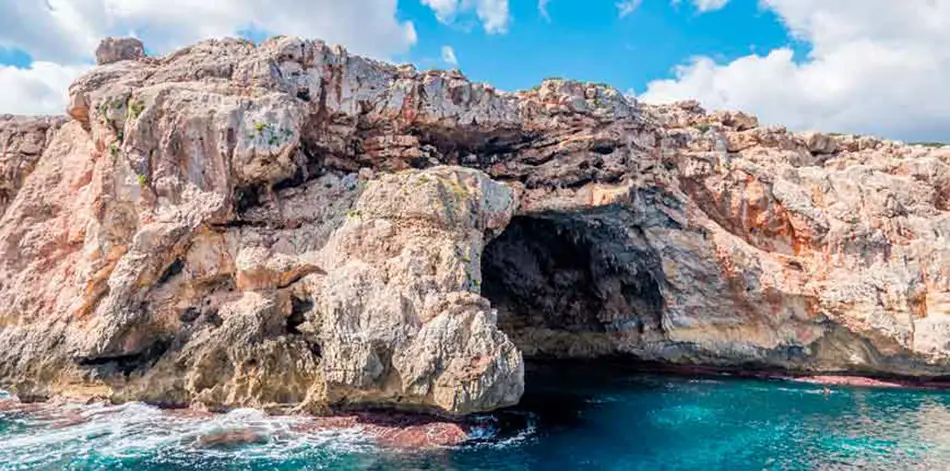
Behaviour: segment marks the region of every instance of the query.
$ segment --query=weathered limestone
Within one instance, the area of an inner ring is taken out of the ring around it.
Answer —
[[[206,41],[161,58],[144,58],[140,42],[108,39],[97,54],[101,65],[76,81],[70,89],[69,119],[0,119],[0,343],[0,383],[24,396],[77,395],[219,408],[241,406],[310,411],[378,406],[460,415],[514,404],[524,388],[522,354],[585,357],[613,354],[677,363],[929,376],[950,372],[950,149],[912,147],[868,137],[792,133],[738,112],[707,113],[695,102],[659,107],[640,104],[603,85],[549,79],[533,90],[509,94],[468,80],[458,72],[418,71],[365,59],[316,41],[277,37],[258,46],[236,39]]]
[[[65,118],[57,117],[19,117],[8,115],[0,115],[0,215],[4,212],[22,186],[25,179],[33,170],[42,153],[49,143],[54,133],[66,122]]]
[[[109,64],[124,60],[134,60],[144,58],[145,56],[144,46],[141,41],[135,38],[106,38],[101,42],[96,51],[97,65]]]

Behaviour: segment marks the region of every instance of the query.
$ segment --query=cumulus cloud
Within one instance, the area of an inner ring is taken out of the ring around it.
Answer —
[[[950,0],[919,0],[896,2],[889,0],[762,0],[762,5],[773,10],[781,19],[794,37],[812,46],[807,56],[796,58],[791,49],[781,47],[763,55],[749,55],[727,63],[720,63],[708,57],[697,57],[674,69],[674,78],[651,82],[640,99],[657,103],[696,98],[708,108],[741,109],[757,113],[764,122],[787,125],[792,128],[867,133],[908,140],[950,140],[950,92],[945,79],[950,72]]]
[[[62,110],[62,99],[53,107],[51,97],[65,95],[65,87],[52,94],[41,92],[57,85],[62,74],[72,72],[73,78],[91,62],[94,50],[102,36],[135,36],[141,38],[150,52],[161,54],[209,37],[233,36],[242,31],[255,31],[267,34],[283,34],[323,39],[331,43],[345,44],[351,51],[379,58],[385,58],[407,51],[417,40],[413,24],[396,18],[397,0],[219,0],[210,2],[190,0],[6,0],[0,3],[0,48],[23,50],[37,61],[30,69],[16,70],[9,67],[3,68],[4,80],[32,93],[32,97],[44,96],[32,108],[4,89],[0,112],[39,113]],[[55,79],[46,79],[39,71],[47,71],[60,63]]]
[[[66,95],[68,87],[75,78],[87,70],[90,66],[61,66],[53,62],[35,62],[28,68],[19,68],[11,66],[0,66],[0,95],[0,113],[23,114],[63,114],[67,99]]]
[[[474,13],[482,24],[484,31],[489,34],[506,34],[510,20],[509,5],[508,0],[421,0],[422,4],[430,7],[435,13],[438,20],[445,24],[452,24],[461,16]]]
[[[208,2],[189,0],[13,0],[0,3],[0,46],[23,49],[39,60],[50,60],[62,63],[88,57],[103,36],[133,34],[141,38],[152,51],[162,53],[211,36],[234,36],[238,31],[251,29],[274,33],[320,38],[330,42],[346,44],[350,49],[365,54],[384,57],[407,50],[415,41],[415,32],[411,22],[401,22],[395,18],[397,0],[349,0],[345,2],[334,0],[223,0]]]
[[[433,10],[438,20],[443,23],[450,23],[454,21],[457,14],[462,8],[460,0],[421,0],[422,4],[427,6]]]
[[[448,64],[452,66],[457,67],[459,64],[453,48],[450,46],[446,45],[441,48],[441,56],[443,61]]]
[[[642,2],[642,0],[623,0],[615,4],[618,10],[618,14],[620,18],[624,18],[632,13],[638,9]]]

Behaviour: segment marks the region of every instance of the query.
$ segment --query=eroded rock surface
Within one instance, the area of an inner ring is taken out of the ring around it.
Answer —
[[[96,51],[97,64],[101,65],[126,60],[133,60],[145,58],[144,44],[136,38],[106,38],[101,42]]]
[[[40,157],[52,138],[54,133],[67,121],[63,117],[20,117],[3,114],[0,118],[0,216],[4,213],[7,207],[14,198],[28,175],[33,171]]]
[[[738,112],[707,112],[693,102],[656,107],[638,103],[603,85],[549,79],[533,90],[507,94],[469,81],[458,72],[418,71],[365,59],[316,41],[279,37],[258,45],[235,39],[206,41],[161,58],[145,58],[133,42],[104,42],[99,66],[70,87],[69,119],[0,120],[0,254],[0,379],[23,397],[70,395],[224,408],[238,406],[310,411],[381,406],[459,415],[515,404],[524,388],[522,354],[579,357],[622,354],[641,359],[720,366],[778,367],[794,370],[937,376],[950,372],[950,218],[950,149],[918,147],[868,137],[792,133]]]

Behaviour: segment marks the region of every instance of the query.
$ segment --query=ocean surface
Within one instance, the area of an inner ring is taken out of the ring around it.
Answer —
[[[295,432],[293,417],[269,417],[255,410],[239,410],[211,417],[179,417],[143,404],[60,406],[68,409],[57,415],[0,411],[0,470],[438,470],[846,470],[950,470],[950,393],[924,390],[824,387],[778,380],[737,379],[726,377],[680,377],[638,373],[632,370],[581,364],[530,364],[527,394],[519,407],[480,417],[475,438],[458,447],[411,451],[381,447],[358,428],[316,432]],[[265,437],[258,444],[222,447],[197,447],[196,437],[215,431],[251,428]]]

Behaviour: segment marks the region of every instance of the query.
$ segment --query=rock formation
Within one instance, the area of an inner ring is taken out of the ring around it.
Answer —
[[[4,213],[13,198],[22,186],[25,179],[33,170],[43,151],[56,131],[65,123],[66,119],[59,117],[54,118],[48,117],[37,118],[17,117],[3,114],[0,118],[0,216]]]
[[[591,358],[610,354],[671,363],[886,375],[941,376],[950,368],[950,151],[864,137],[792,133],[738,112],[707,112],[693,102],[660,107],[641,104],[606,86],[551,79],[534,89],[511,94],[469,81],[458,72],[425,71],[368,60],[322,42],[280,37],[260,45],[233,39],[206,41],[160,58],[145,57],[137,40],[106,40],[96,53],[100,65],[70,87],[69,118],[0,119],[0,343],[0,383],[24,397],[75,396],[218,408],[246,406],[315,412],[380,406],[460,415],[515,404],[524,388],[522,355]]]

